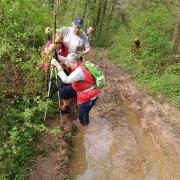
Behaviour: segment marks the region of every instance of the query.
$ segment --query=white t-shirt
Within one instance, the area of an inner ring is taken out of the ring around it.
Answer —
[[[85,48],[86,50],[86,48],[90,48],[89,40],[88,39],[85,33],[84,32],[80,32],[80,33],[81,34],[77,35],[73,32],[73,28],[71,27],[63,27],[59,29],[58,28],[56,32],[58,33],[62,33],[63,37],[63,43],[67,45],[68,47],[69,53],[75,53],[79,51],[81,51]]]

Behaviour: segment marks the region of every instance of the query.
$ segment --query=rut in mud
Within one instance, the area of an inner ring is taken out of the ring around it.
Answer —
[[[137,89],[129,74],[115,66],[107,60],[105,50],[95,51],[93,58],[100,66],[105,73],[107,81],[106,87],[102,90],[98,102],[91,112],[91,121],[89,126],[80,130],[76,137],[75,158],[69,165],[69,173],[73,179],[87,179],[108,180],[131,179],[173,179],[178,179],[180,175],[178,171],[180,167],[179,149],[180,145],[178,128],[180,123],[178,117],[180,117],[180,113],[163,102],[158,103],[141,91]],[[47,142],[44,144],[53,144],[53,139],[56,139],[55,143],[61,143],[64,145],[51,152],[45,157],[39,157],[33,166],[28,178],[34,180],[38,179],[49,180],[60,179],[64,173],[68,171],[67,166],[68,157],[67,156],[67,144],[60,138],[61,142],[57,138],[43,135],[40,142]],[[66,122],[67,126],[71,127],[69,122],[78,118],[71,115],[63,118]],[[171,123],[176,124],[176,129],[171,129]],[[61,123],[56,119],[56,124]],[[51,121],[49,121],[51,127]]]

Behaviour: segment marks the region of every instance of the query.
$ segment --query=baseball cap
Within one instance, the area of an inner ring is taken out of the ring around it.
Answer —
[[[80,17],[74,17],[73,20],[74,25],[78,27],[82,27],[83,23],[83,19]]]

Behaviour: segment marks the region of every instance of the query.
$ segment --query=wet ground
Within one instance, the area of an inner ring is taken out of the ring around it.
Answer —
[[[67,154],[67,145],[61,146],[54,151],[50,152],[46,157],[37,158],[27,179],[38,180],[40,179],[47,180],[66,179],[67,176],[60,176],[63,172],[68,170],[72,180],[160,180],[176,180],[180,179],[180,134],[179,130],[180,124],[180,112],[175,109],[170,107],[163,102],[157,102],[150,97],[139,90],[134,82],[128,72],[118,68],[108,61],[106,57],[105,51],[96,51],[93,58],[102,68],[106,76],[106,87],[102,89],[97,103],[90,114],[91,120],[89,125],[85,128],[80,127],[79,131],[76,135],[75,142],[75,150],[74,157],[67,169],[67,163],[68,159]],[[60,144],[65,143],[62,138],[60,143],[57,138],[46,135],[42,135],[41,141],[42,147],[54,142]],[[62,118],[69,124],[73,120],[78,119],[73,115]],[[57,119],[54,124],[59,125],[60,123]],[[50,128],[54,125],[49,121]]]
[[[120,122],[116,124],[111,124],[112,116],[110,119],[103,117],[103,119],[99,113],[100,112],[96,107],[91,114],[91,124],[86,128],[80,128],[79,132],[76,137],[75,157],[69,166],[69,172],[73,180],[118,180],[123,179],[144,180],[174,180],[179,179],[180,175],[179,168],[180,170],[180,160],[171,148],[171,147],[164,143],[162,139],[154,136],[143,131],[139,120],[135,113],[126,107],[123,107],[125,111],[114,117]]]
[[[119,80],[125,81],[129,81],[128,73],[124,73],[112,65],[108,60],[100,58],[100,57],[104,55],[100,54],[97,60],[98,64],[100,64],[106,75],[106,87],[101,92],[99,100],[96,106],[91,113],[91,121],[89,126],[85,128],[80,128],[79,132],[76,137],[75,157],[69,166],[69,172],[73,180],[126,180],[175,180],[180,179],[180,157],[178,153],[177,154],[161,133],[157,133],[155,128],[143,122],[139,115],[132,107],[132,105],[124,95],[119,86]],[[138,93],[132,86],[130,90]],[[153,121],[154,115],[149,116]],[[142,110],[140,106],[138,110]]]

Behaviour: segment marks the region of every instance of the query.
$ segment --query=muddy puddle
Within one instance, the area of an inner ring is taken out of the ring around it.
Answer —
[[[148,180],[176,180],[180,179],[180,159],[174,152],[169,145],[167,145],[163,138],[153,135],[149,132],[145,132],[142,128],[139,120],[137,116],[133,111],[129,109],[127,104],[123,102],[123,113],[116,117],[120,123],[112,127],[111,121],[98,115],[99,111],[95,108],[91,113],[91,122],[89,126],[85,128],[81,128],[77,134],[75,142],[75,155],[69,166],[69,173],[73,180],[118,180],[122,179],[135,180],[139,180],[143,179]]]

